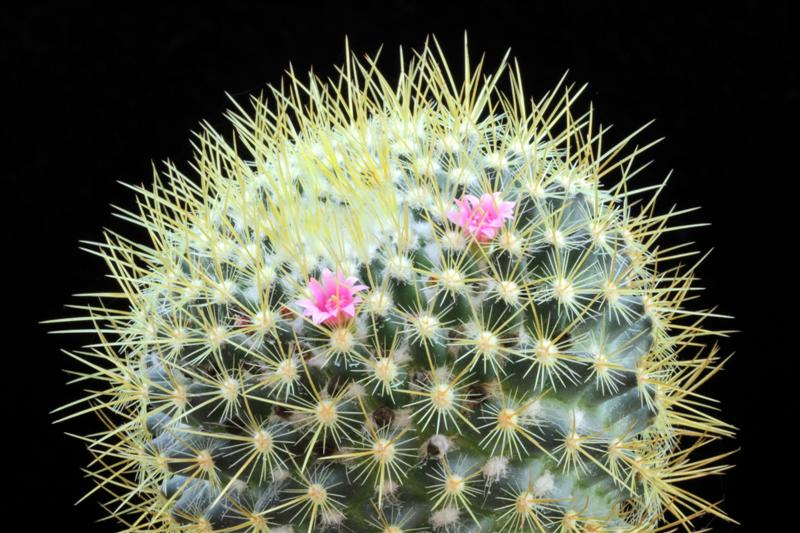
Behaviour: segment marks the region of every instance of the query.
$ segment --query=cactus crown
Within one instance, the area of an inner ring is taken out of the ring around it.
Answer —
[[[681,487],[684,480],[724,471],[719,457],[695,459],[693,451],[733,430],[717,418],[697,388],[723,365],[703,321],[711,312],[684,308],[692,295],[694,267],[684,268],[677,261],[693,254],[684,246],[658,248],[656,241],[679,211],[655,214],[655,200],[662,187],[634,187],[638,156],[652,144],[625,150],[635,133],[608,148],[590,110],[575,115],[572,105],[582,90],[562,83],[537,102],[524,97],[518,68],[507,63],[488,75],[465,59],[464,82],[457,83],[438,47],[425,45],[390,84],[373,61],[349,54],[335,81],[300,80],[290,72],[288,84],[227,113],[236,133],[232,144],[206,124],[195,140],[194,180],[169,163],[150,186],[137,186],[138,212],[119,210],[118,215],[148,231],[147,245],[110,231],[91,250],[104,259],[120,290],[91,295],[97,302],[80,307],[98,339],[70,355],[86,366],[78,381],[92,383],[75,414],[97,413],[107,429],[84,438],[94,457],[92,475],[109,499],[103,505],[127,531],[439,531],[642,532],[684,526],[704,512],[727,518],[717,506]]]

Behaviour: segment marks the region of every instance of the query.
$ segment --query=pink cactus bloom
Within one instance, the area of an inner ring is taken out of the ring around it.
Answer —
[[[356,293],[368,289],[367,285],[359,284],[357,277],[350,277],[344,278],[342,274],[337,271],[336,276],[327,268],[322,271],[321,282],[313,278],[309,280],[308,288],[312,295],[311,299],[302,299],[295,302],[304,309],[304,316],[310,316],[312,321],[316,324],[336,325],[347,319],[355,316],[355,307],[362,299]]]
[[[512,219],[515,202],[507,201],[501,201],[499,192],[493,193],[484,193],[479,200],[476,196],[468,194],[455,201],[458,207],[457,209],[448,213],[449,220],[463,228],[466,233],[475,237],[478,242],[487,242],[495,237],[506,219]]]

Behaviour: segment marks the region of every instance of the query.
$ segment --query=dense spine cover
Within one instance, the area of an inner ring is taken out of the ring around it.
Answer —
[[[653,208],[661,187],[635,187],[636,157],[650,145],[626,150],[633,135],[608,148],[589,111],[574,115],[573,104],[581,91],[561,84],[537,102],[523,96],[519,71],[505,62],[489,76],[465,60],[464,82],[458,85],[437,47],[424,47],[391,85],[369,58],[361,62],[349,54],[337,80],[300,82],[291,72],[288,85],[229,113],[236,139],[230,143],[207,125],[197,137],[193,179],[169,164],[150,187],[137,187],[139,212],[117,211],[121,217],[147,229],[150,243],[133,242],[111,231],[90,249],[105,260],[120,292],[95,294],[96,302],[81,307],[98,341],[70,355],[86,365],[78,382],[89,383],[84,401],[67,407],[99,414],[107,429],[85,438],[94,456],[91,471],[108,500],[103,504],[125,531],[454,531],[630,532],[692,530],[691,520],[706,512],[725,518],[719,507],[681,488],[682,481],[723,471],[722,457],[694,458],[694,451],[714,439],[733,435],[696,389],[723,364],[702,321],[712,313],[688,308],[695,270],[680,264],[693,253],[686,247],[658,248],[656,241],[679,211],[657,214]]]

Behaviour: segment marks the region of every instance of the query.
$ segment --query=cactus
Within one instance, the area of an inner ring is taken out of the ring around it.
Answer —
[[[149,186],[136,186],[138,210],[117,209],[120,217],[146,230],[150,243],[135,242],[111,230],[87,248],[104,260],[119,290],[97,293],[70,322],[85,320],[96,337],[86,348],[68,353],[84,366],[76,381],[86,385],[84,399],[68,406],[63,419],[94,412],[105,428],[84,438],[93,456],[90,472],[105,507],[125,531],[237,531],[634,532],[691,530],[693,519],[708,514],[730,520],[716,504],[687,490],[681,482],[725,471],[724,454],[696,459],[694,451],[733,432],[696,390],[725,363],[711,339],[722,334],[703,325],[711,310],[689,310],[695,269],[680,262],[694,253],[685,246],[658,247],[657,240],[685,210],[656,214],[655,203],[662,186],[634,186],[640,154],[654,143],[626,149],[638,131],[608,148],[590,110],[574,114],[574,103],[582,90],[563,81],[537,102],[524,97],[519,72],[506,59],[489,75],[466,59],[463,83],[457,84],[439,47],[426,44],[403,68],[394,85],[380,73],[373,58],[358,60],[350,51],[336,81],[300,80],[291,72],[288,84],[227,113],[236,135],[230,142],[206,123],[195,138],[194,180],[168,161]]]

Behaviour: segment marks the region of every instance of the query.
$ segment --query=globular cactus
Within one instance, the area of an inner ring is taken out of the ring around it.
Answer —
[[[89,249],[104,259],[120,290],[93,294],[97,302],[80,307],[98,339],[72,356],[87,366],[77,381],[90,384],[75,414],[97,413],[106,428],[85,438],[94,457],[91,470],[107,509],[126,531],[226,531],[645,532],[692,529],[692,519],[708,513],[727,519],[717,505],[682,488],[682,482],[725,470],[721,455],[694,459],[694,451],[734,430],[716,416],[698,387],[724,363],[707,337],[720,334],[702,325],[710,310],[689,310],[695,269],[679,262],[693,254],[683,246],[659,248],[656,241],[680,210],[656,215],[655,202],[661,187],[632,186],[642,167],[634,161],[649,145],[626,150],[633,134],[609,148],[590,110],[575,115],[572,104],[582,90],[561,83],[537,102],[523,96],[519,71],[506,63],[489,75],[465,62],[464,81],[457,83],[437,47],[425,46],[390,84],[370,58],[360,61],[349,53],[336,81],[299,81],[291,72],[289,84],[228,113],[236,134],[230,142],[206,124],[195,140],[194,180],[169,163],[150,186],[138,186],[138,212],[120,209],[117,214],[147,231],[150,243],[135,242],[110,231]]]

